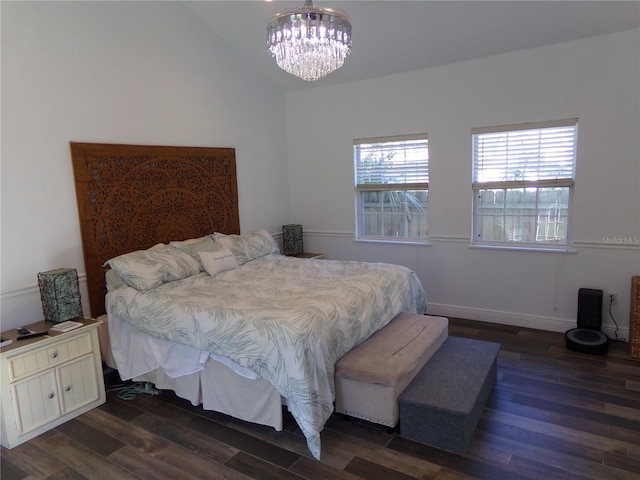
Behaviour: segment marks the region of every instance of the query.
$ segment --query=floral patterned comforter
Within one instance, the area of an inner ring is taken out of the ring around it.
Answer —
[[[426,294],[416,274],[405,267],[387,264],[320,260],[305,260],[271,254],[246,263],[240,267],[211,276],[201,273],[182,280],[167,283],[144,293],[129,287],[123,287],[107,294],[107,312],[116,314],[144,333],[222,355],[253,371],[273,385],[287,401],[288,407],[305,435],[309,449],[315,458],[320,458],[320,432],[333,410],[334,391],[334,365],[339,358],[402,312],[424,313],[426,309]]]

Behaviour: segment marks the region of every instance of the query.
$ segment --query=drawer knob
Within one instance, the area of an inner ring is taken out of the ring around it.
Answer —
[[[58,357],[58,352],[55,352],[51,354],[51,358],[54,359]]]
[[[67,386],[63,389],[67,392],[71,390],[71,386],[69,385]]]
[[[48,398],[50,399],[54,398],[55,394],[52,392],[48,394]]]

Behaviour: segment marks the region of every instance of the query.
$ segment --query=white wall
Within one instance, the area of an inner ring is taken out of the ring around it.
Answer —
[[[627,338],[631,276],[640,274],[640,69],[638,52],[640,30],[631,31],[343,85],[289,93],[286,100],[291,222],[304,224],[306,251],[324,252],[328,258],[379,261],[403,264],[417,271],[427,291],[432,313],[563,331],[575,327],[578,289],[584,287],[617,291],[619,300],[612,313]],[[548,253],[469,248],[471,225],[471,191],[470,128],[568,118],[579,117],[578,154],[572,230],[576,253]],[[430,184],[429,207],[431,246],[378,245],[354,242],[354,205],[352,139],[357,138],[428,132],[430,144]],[[613,321],[607,316],[604,320],[606,333],[612,333]],[[615,238],[628,244],[609,244]]]
[[[283,96],[254,74],[216,37],[178,4],[163,2],[4,2],[0,2],[2,33],[0,300],[2,330],[39,319],[41,314],[36,273],[61,266],[78,268],[85,303],[84,269],[68,141],[76,141],[235,147],[238,165],[241,229],[249,232],[261,227],[276,233],[285,222],[303,223],[307,250],[325,252],[328,258],[386,261],[414,267],[427,288],[431,312],[563,331],[575,325],[577,289],[583,286],[617,291],[620,301],[613,311],[623,333],[628,324],[630,275],[640,273],[640,246],[610,245],[602,240],[640,237],[640,69],[637,49],[640,39],[638,30],[334,87],[312,89]],[[578,160],[573,229],[577,254],[561,254],[481,250],[468,248],[471,223],[469,132],[471,127],[572,117],[580,117]],[[355,243],[351,150],[352,138],[428,131],[431,150],[430,230],[433,246],[425,247]]]
[[[41,319],[42,314],[36,278],[38,272],[60,267],[76,268],[79,272],[85,313],[88,313],[82,249],[68,141],[234,147],[236,152],[241,230],[247,233],[262,227],[276,233],[288,219],[284,96],[238,61],[227,46],[178,3],[163,2],[2,2],[1,7],[2,36],[1,257],[1,320],[2,330]]]

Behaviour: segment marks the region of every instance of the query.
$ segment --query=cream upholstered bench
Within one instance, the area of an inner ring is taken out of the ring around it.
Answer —
[[[398,397],[447,338],[448,334],[448,318],[414,314],[402,313],[393,319],[384,327],[345,355],[336,363],[335,378],[336,399],[334,411],[390,427],[394,427],[398,424],[399,414]]]

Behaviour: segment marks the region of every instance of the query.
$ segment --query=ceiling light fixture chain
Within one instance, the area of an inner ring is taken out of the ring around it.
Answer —
[[[346,12],[336,9],[315,7],[312,0],[307,0],[302,8],[288,10],[273,16],[267,24],[267,41],[268,53],[275,59],[278,66],[289,73],[308,81],[315,81],[342,67],[346,58],[350,55],[352,47],[351,38],[351,24],[349,16]]]

